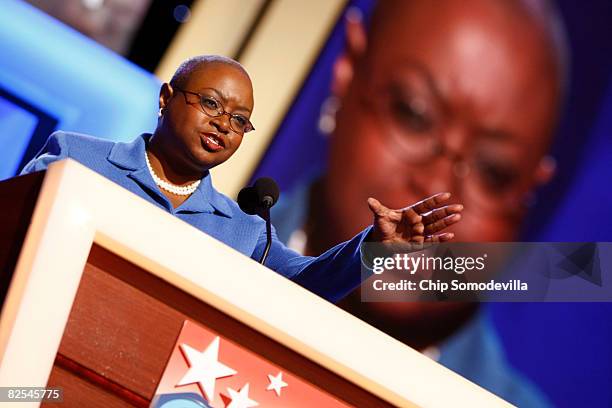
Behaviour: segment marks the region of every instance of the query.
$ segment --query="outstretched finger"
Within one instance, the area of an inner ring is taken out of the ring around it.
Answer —
[[[418,222],[412,225],[412,234],[415,235],[423,235],[425,229],[424,225],[420,222]]]
[[[442,230],[458,222],[462,218],[461,214],[458,213],[451,215],[437,221],[433,223],[425,225],[424,233],[427,235],[430,235]]]
[[[402,210],[401,211],[404,218],[409,224],[415,226],[418,224],[422,224],[422,216],[416,213],[412,208],[409,207]]]
[[[370,197],[367,201],[369,208],[375,215],[383,217],[388,211],[388,209],[381,203],[377,199]]]
[[[440,234],[436,234],[427,236],[424,240],[425,243],[429,243],[429,244],[445,242],[452,240],[454,238],[454,234],[452,233],[444,233]]]
[[[396,210],[390,209],[382,204],[379,200],[372,198],[368,198],[368,204],[371,210],[377,218],[384,218],[389,220],[395,223],[399,223],[404,215],[404,210]],[[420,222],[421,217],[417,215],[418,219],[416,222]]]
[[[443,192],[434,195],[419,202],[411,206],[414,211],[419,214],[423,214],[433,210],[440,207],[440,205],[446,202],[452,195],[448,192]]]
[[[464,209],[463,205],[459,204],[452,204],[454,205],[449,205],[438,208],[431,211],[423,215],[423,222],[425,225],[433,223],[446,217],[454,214],[459,213]]]

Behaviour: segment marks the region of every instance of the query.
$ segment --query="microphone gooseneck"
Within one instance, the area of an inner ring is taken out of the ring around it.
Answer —
[[[270,210],[268,207],[263,210],[264,215],[263,219],[264,218],[266,222],[266,245],[263,253],[259,261],[260,264],[265,265],[265,260],[267,259],[271,245],[272,241],[271,227]]]
[[[278,186],[274,180],[267,177],[257,179],[252,187],[246,187],[242,189],[238,195],[237,201],[242,211],[250,215],[258,215],[266,221],[266,247],[258,263],[264,264],[267,257],[272,243],[270,209],[278,200],[280,193]]]

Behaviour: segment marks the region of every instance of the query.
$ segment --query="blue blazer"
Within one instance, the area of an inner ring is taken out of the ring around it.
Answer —
[[[110,141],[79,134],[58,131],[52,134],[36,157],[24,167],[21,174],[45,170],[49,163],[67,158],[72,158],[151,203],[250,257],[257,260],[261,257],[266,243],[265,223],[260,217],[245,214],[232,199],[216,191],[211,182],[211,175],[207,173],[196,191],[181,205],[175,209],[157,187],[146,165],[145,150],[150,134],[144,134],[128,143]],[[305,257],[288,248],[278,240],[276,232],[273,228],[273,241],[266,263],[268,267],[330,301],[338,301],[361,283],[361,244],[372,227],[369,227],[349,241],[338,245],[318,257]]]

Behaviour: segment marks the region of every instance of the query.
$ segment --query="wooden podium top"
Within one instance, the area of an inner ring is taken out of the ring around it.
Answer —
[[[242,325],[261,341],[249,347],[257,348],[257,344],[276,344],[277,355],[285,350],[296,355],[294,359],[285,359],[286,364],[302,359],[338,377],[338,382],[359,388],[390,405],[439,407],[456,406],[484,407],[505,406],[509,404],[435,362],[245,256],[140,198],[71,159],[49,165],[41,187],[0,315],[0,386],[45,386],[58,354],[75,297],[91,254],[102,263],[111,256],[133,265],[115,273],[133,287],[147,286],[149,292],[159,285],[160,293],[152,295],[160,300],[172,299],[171,293],[185,294],[191,300]],[[6,183],[0,183],[0,202],[4,206],[11,197],[5,194]],[[131,268],[143,271],[140,275],[126,273]],[[15,179],[10,181],[13,194],[19,181]],[[184,307],[186,314],[200,306]]]

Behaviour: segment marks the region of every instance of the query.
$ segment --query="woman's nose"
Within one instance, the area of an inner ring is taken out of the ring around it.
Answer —
[[[453,169],[454,162],[446,157],[441,156],[432,160],[428,165],[421,168],[414,172],[411,176],[412,189],[416,189],[422,196],[429,196],[441,191],[448,191],[455,195],[458,191],[457,180],[454,174]]]
[[[211,124],[220,132],[225,134],[229,133],[230,129],[229,116],[228,114],[223,114],[217,117],[211,118]]]

